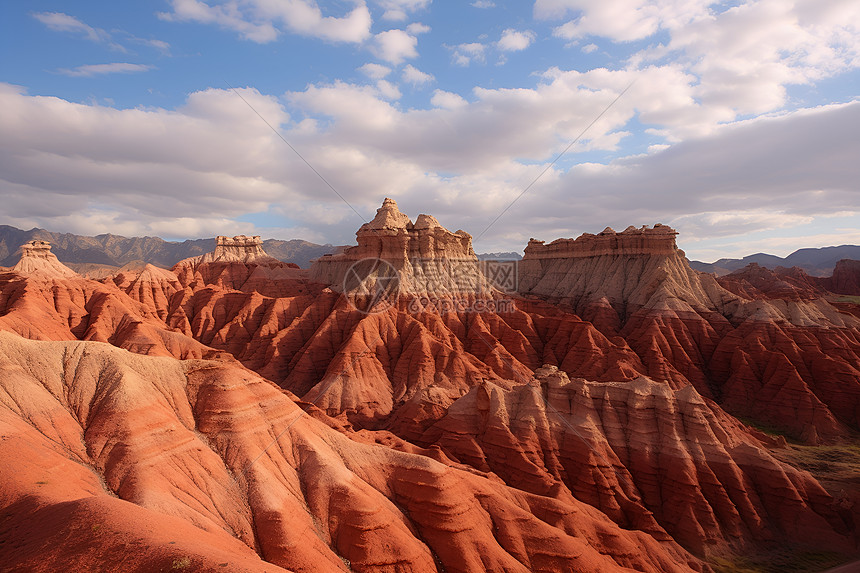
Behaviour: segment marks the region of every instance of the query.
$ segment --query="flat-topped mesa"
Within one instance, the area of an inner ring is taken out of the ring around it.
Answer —
[[[638,228],[631,226],[619,233],[608,227],[597,235],[586,233],[575,239],[565,238],[557,239],[548,244],[531,238],[524,252],[524,259],[580,258],[607,255],[664,255],[678,253],[683,256],[683,252],[678,250],[675,239],[678,233],[670,227],[658,223],[652,228],[645,226]]]
[[[32,240],[21,246],[21,260],[12,268],[13,272],[24,275],[38,275],[50,277],[74,277],[79,276],[73,270],[63,265],[51,251],[51,246],[49,242],[38,240]]]
[[[216,236],[216,246],[215,250],[212,254],[215,261],[231,261],[238,260],[244,262],[250,262],[260,258],[269,259],[273,258],[266,253],[262,247],[263,243],[260,236],[251,236],[239,235],[234,237],[220,236]]]
[[[486,290],[486,280],[476,274],[473,281],[468,280],[453,284],[464,277],[450,277],[450,269],[453,264],[461,274],[466,274],[463,267],[472,265],[478,273],[478,261],[471,244],[471,235],[461,230],[452,232],[443,227],[434,217],[424,214],[419,215],[414,224],[398,207],[396,201],[386,197],[373,220],[362,225],[356,233],[357,245],[346,249],[341,253],[325,256],[314,261],[310,271],[311,279],[341,289],[345,276],[354,263],[368,259],[382,261],[398,272],[402,292],[446,291],[444,292]]]
[[[594,318],[611,307],[617,317],[609,312],[610,322],[622,324],[637,310],[646,306],[663,308],[690,307],[715,310],[715,305],[737,297],[719,287],[714,280],[700,278],[690,267],[683,253],[676,245],[677,231],[665,225],[657,224],[652,228],[645,226],[638,228],[632,226],[619,233],[609,228],[597,234],[584,234],[576,239],[558,239],[548,244],[531,239],[518,266],[518,289],[521,294],[537,296],[571,305],[580,315]]]
[[[277,259],[268,255],[263,248],[263,242],[259,236],[238,235],[233,237],[217,236],[215,251],[186,259],[177,263],[176,267],[188,266],[195,267],[201,264],[219,262],[234,262],[263,264],[280,263]]]

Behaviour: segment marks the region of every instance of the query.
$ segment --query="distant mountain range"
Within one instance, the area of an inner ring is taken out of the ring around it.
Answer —
[[[31,240],[46,240],[52,244],[52,251],[61,262],[74,266],[85,266],[88,270],[97,266],[118,267],[143,262],[166,268],[170,268],[182,259],[213,251],[215,247],[215,238],[199,239],[176,242],[166,241],[157,237],[126,237],[109,234],[94,236],[85,236],[68,233],[57,233],[37,228],[26,231],[0,224],[0,266],[12,266],[18,262],[20,245]],[[336,251],[340,248],[329,244],[321,245],[298,239],[286,240],[269,239],[264,241],[263,246],[267,253],[280,260],[297,264],[304,268],[309,266],[311,260]]]
[[[126,237],[109,234],[90,236],[54,232],[37,228],[25,231],[11,226],[0,225],[0,266],[13,266],[18,262],[20,245],[31,240],[46,240],[52,244],[52,252],[63,262],[79,270],[90,271],[97,268],[116,268],[139,263],[149,263],[165,268],[170,268],[182,259],[213,251],[215,247],[215,238],[186,240],[181,242],[167,241],[158,237]],[[711,263],[690,260],[691,267],[700,271],[714,273],[721,277],[754,262],[769,269],[798,266],[812,276],[829,276],[840,259],[860,259],[860,245],[843,245],[831,247],[801,249],[783,258],[761,252],[738,259],[725,258]],[[321,245],[299,239],[286,240],[266,239],[263,244],[265,251],[277,259],[307,268],[313,259],[335,252],[343,248],[329,244]],[[519,260],[523,256],[517,252],[478,253],[478,258],[482,260]]]
[[[778,267],[799,267],[812,276],[830,276],[838,260],[847,259],[860,260],[860,245],[843,245],[819,248],[806,248],[798,250],[783,258],[761,252],[738,259],[723,258],[710,264],[698,261],[690,261],[690,266],[696,270],[714,273],[719,276],[725,275],[742,268],[753,262],[770,269]]]
[[[46,240],[52,244],[52,251],[60,261],[80,272],[94,273],[103,270],[144,263],[148,263],[165,268],[170,268],[181,260],[213,251],[215,247],[215,238],[187,240],[180,242],[166,241],[158,237],[127,237],[109,234],[86,236],[67,233],[58,233],[38,228],[25,231],[12,226],[0,225],[0,266],[13,266],[19,261],[19,246],[30,240]],[[336,252],[342,248],[329,244],[321,245],[298,239],[286,240],[266,239],[263,244],[264,250],[270,255],[282,261],[294,263],[303,268],[309,267],[311,261],[324,255]],[[480,260],[519,260],[523,256],[515,251],[477,254]]]
[[[492,252],[490,253],[483,253],[477,254],[478,260],[522,260],[522,254],[515,252]]]

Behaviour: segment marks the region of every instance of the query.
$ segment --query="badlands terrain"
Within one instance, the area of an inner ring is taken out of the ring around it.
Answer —
[[[531,240],[518,263],[479,263],[466,231],[450,232],[429,214],[412,220],[387,198],[374,219],[358,229],[356,246],[317,258],[308,270],[270,257],[259,237],[219,237],[213,248],[166,269],[148,264],[93,281],[62,264],[46,241],[28,241],[14,266],[0,269],[0,548],[1,571],[357,571],[362,572],[571,571],[715,572],[724,571],[819,571],[860,558],[860,262],[839,260],[829,277],[814,277],[801,270],[750,265],[721,277],[692,270],[671,228],[659,224],[547,242]]]

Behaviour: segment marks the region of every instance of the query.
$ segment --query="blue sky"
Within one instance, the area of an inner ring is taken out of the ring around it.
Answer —
[[[860,135],[860,3],[850,0],[709,2],[705,0],[567,0],[444,2],[428,0],[193,0],[71,3],[10,0],[0,5],[0,198],[0,223],[88,234],[156,235],[176,239],[240,233],[350,244],[360,223],[371,218],[384,197],[392,196],[411,217],[432,213],[447,227],[472,232],[478,251],[521,250],[530,236],[546,240],[661,221],[680,230],[679,243],[692,259],[709,260],[761,251],[784,255],[798,248],[860,242]],[[601,112],[605,115],[519,199],[520,194]],[[338,192],[331,191],[266,124],[273,126]],[[487,226],[514,200],[514,206],[492,226]]]

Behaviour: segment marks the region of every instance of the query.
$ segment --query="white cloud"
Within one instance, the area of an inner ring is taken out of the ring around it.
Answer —
[[[541,19],[561,19],[571,14],[576,17],[555,29],[555,34],[566,39],[575,39],[592,35],[610,38],[615,41],[626,42],[646,38],[652,35],[662,28],[676,29],[698,19],[709,17],[712,0],[668,0],[657,2],[650,0],[536,0],[534,8],[535,17]]]
[[[378,91],[383,98],[387,100],[396,100],[400,98],[402,94],[401,93],[397,86],[386,80],[379,80],[376,85]]]
[[[503,51],[509,52],[525,50],[535,40],[535,33],[529,30],[523,31],[518,31],[514,29],[507,29],[503,31],[500,39],[497,43],[497,47]]]
[[[385,100],[396,93],[384,84],[364,86],[336,82],[286,94],[285,102],[244,87],[238,91],[355,206],[369,217],[384,195],[393,195],[409,213],[432,212],[444,225],[478,234],[637,74],[641,78],[570,152],[614,148],[624,136],[624,127],[636,112],[645,123],[683,135],[686,140],[655,153],[618,160],[608,165],[590,164],[552,169],[517,203],[515,220],[507,215],[481,239],[479,250],[520,249],[530,235],[545,239],[661,221],[678,225],[683,238],[731,237],[755,228],[792,227],[835,212],[855,210],[860,201],[860,145],[853,127],[860,123],[860,102],[705,128],[695,138],[685,125],[710,112],[694,98],[695,80],[678,67],[650,67],[641,71],[599,70],[584,73],[550,70],[533,89],[475,89],[468,100],[451,92],[435,90],[430,110],[402,110]],[[126,234],[207,234],[252,231],[228,222],[239,215],[282,208],[297,225],[333,242],[349,241],[360,223],[230,90],[208,90],[192,94],[180,109],[115,109],[27,95],[14,86],[0,85],[0,173],[4,223],[81,231],[85,225]],[[306,119],[292,124],[290,111]],[[201,221],[199,228],[183,222],[190,219]]]
[[[739,116],[765,113],[781,109],[787,104],[788,86],[807,84],[860,67],[860,4],[841,0],[768,0],[746,1],[730,7],[716,6],[709,0],[672,0],[656,3],[650,0],[536,0],[534,11],[536,18],[570,19],[555,29],[555,35],[572,40],[591,36],[604,37],[617,43],[648,38],[663,29],[670,39],[666,44],[658,44],[634,54],[628,62],[628,68],[656,65],[675,68],[694,78],[689,95],[701,104],[702,113],[695,121],[697,128],[682,131],[703,133],[721,122],[733,121]],[[592,50],[589,43],[582,51]]]
[[[391,68],[377,63],[366,63],[357,69],[372,79],[382,79],[391,73]]]
[[[409,34],[405,30],[393,29],[376,34],[374,38],[374,42],[371,48],[372,52],[378,57],[393,64],[397,65],[401,63],[405,60],[414,58],[418,56],[417,48],[417,38]]]
[[[55,31],[81,34],[89,40],[98,43],[104,43],[113,49],[124,52],[127,50],[124,47],[112,40],[111,34],[102,29],[95,28],[72,16],[61,12],[42,12],[38,13],[34,13],[33,17],[40,21],[50,29]]]
[[[697,21],[672,31],[671,40],[665,48],[643,53],[644,61],[669,54],[701,79],[696,96],[706,105],[720,107],[735,114],[757,114],[782,108],[786,100],[786,85],[810,83],[860,66],[860,5],[856,3],[814,2],[800,1],[794,4],[769,0],[729,8],[721,14]]]
[[[201,0],[171,0],[172,12],[159,13],[160,18],[170,21],[191,21],[206,24],[212,24],[238,32],[244,38],[261,44],[275,40],[281,31],[288,31],[297,34],[336,42],[359,43],[370,37],[371,15],[365,3],[359,0],[351,11],[341,16],[325,16],[315,2],[308,0],[231,0],[222,4],[211,5]]]
[[[402,21],[408,18],[409,13],[418,11],[426,8],[430,4],[431,0],[377,0],[377,3],[384,9],[383,18],[389,20],[398,21]]]
[[[458,94],[437,89],[435,90],[431,99],[431,104],[435,107],[450,109],[456,109],[467,105],[468,103],[465,99]]]
[[[471,6],[481,9],[491,8],[495,7],[495,3],[491,0],[476,0],[471,3]]]
[[[457,65],[465,67],[470,65],[472,62],[483,63],[486,61],[486,46],[480,43],[464,43],[453,47],[449,47],[452,51],[452,61]]]
[[[593,43],[589,43],[589,44],[584,45],[581,49],[582,52],[588,54],[588,53],[592,53],[598,49],[597,45]]]
[[[401,77],[404,81],[415,86],[422,86],[434,81],[434,76],[428,73],[426,73],[418,69],[411,65],[408,65],[404,67]]]
[[[406,31],[412,35],[418,35],[430,32],[431,31],[431,27],[419,22],[415,22],[410,24],[406,27]]]
[[[143,72],[152,69],[152,66],[139,64],[125,63],[108,63],[104,64],[83,65],[70,69],[60,69],[58,72],[68,76],[77,77],[90,77],[114,73],[130,73]]]
[[[102,42],[110,40],[110,35],[105,31],[91,27],[80,20],[67,14],[58,12],[43,12],[32,14],[35,18],[44,24],[50,29],[56,31],[76,33],[81,33],[90,40],[96,42]]]
[[[169,54],[170,50],[170,45],[168,42],[156,39],[146,39],[133,37],[132,41],[145,45],[149,46],[158,50],[164,54]]]

